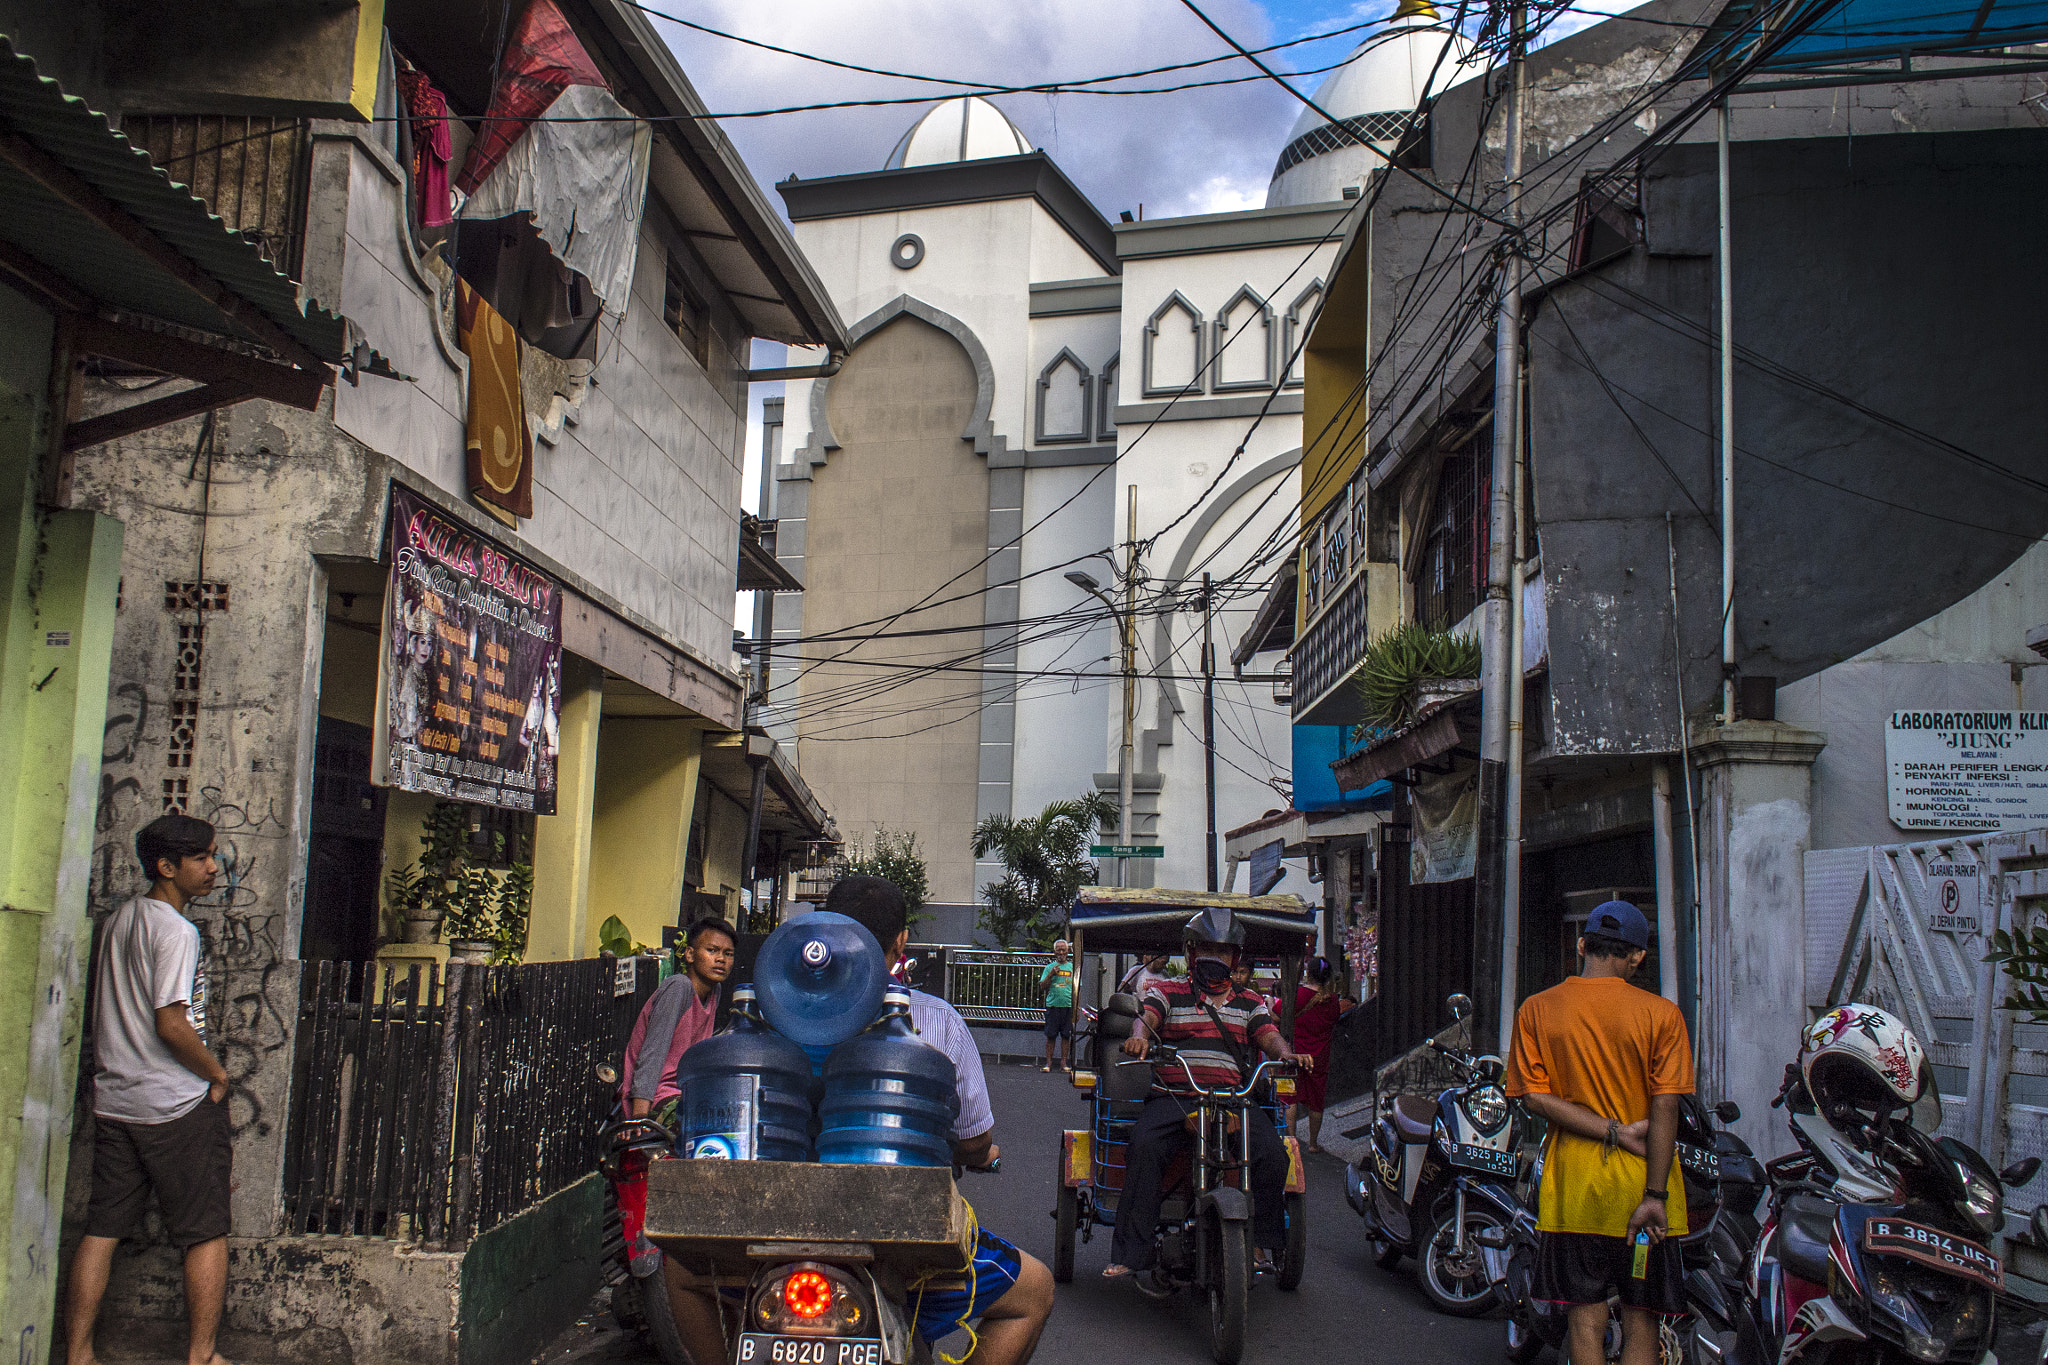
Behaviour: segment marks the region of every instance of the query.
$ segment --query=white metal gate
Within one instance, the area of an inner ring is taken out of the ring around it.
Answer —
[[[1857,999],[1897,1012],[1928,1048],[1943,1096],[1944,1131],[1977,1148],[1996,1166],[2029,1155],[2048,1157],[2048,1026],[2019,1023],[1997,1004],[2007,995],[2007,981],[1985,960],[1990,932],[2048,921],[2048,831],[1982,834],[1918,843],[1809,852],[1805,860],[1807,1004],[1816,1011]],[[2032,1188],[2048,1188],[2039,1176]]]

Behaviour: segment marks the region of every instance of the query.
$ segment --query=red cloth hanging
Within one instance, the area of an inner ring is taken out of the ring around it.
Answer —
[[[448,168],[452,157],[452,140],[448,122],[448,106],[444,96],[422,72],[404,66],[395,75],[411,119],[412,148],[411,169],[415,194],[417,218],[421,227],[444,227],[453,223]]]
[[[455,185],[465,194],[472,194],[507,151],[524,134],[531,120],[541,115],[565,89],[580,84],[610,89],[552,0],[531,0],[510,34],[483,127],[472,144]]]

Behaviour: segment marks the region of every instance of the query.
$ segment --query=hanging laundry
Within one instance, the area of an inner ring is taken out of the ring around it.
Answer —
[[[410,166],[418,224],[424,228],[446,227],[452,223],[449,167],[453,152],[446,99],[424,73],[402,64],[395,75],[411,119],[412,154]]]
[[[456,279],[458,342],[470,360],[465,443],[468,487],[473,498],[496,516],[532,517],[532,439],[525,412],[519,369],[521,340],[503,316],[465,280]]]

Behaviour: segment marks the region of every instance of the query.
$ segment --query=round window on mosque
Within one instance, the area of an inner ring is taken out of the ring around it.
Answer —
[[[919,235],[907,233],[897,238],[890,250],[890,262],[899,269],[907,270],[915,268],[923,260],[925,253],[925,245]]]

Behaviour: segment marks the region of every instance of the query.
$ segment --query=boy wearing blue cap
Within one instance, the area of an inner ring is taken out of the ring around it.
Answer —
[[[1680,1098],[1695,1089],[1690,1040],[1676,1005],[1629,983],[1650,948],[1649,927],[1640,909],[1625,901],[1608,901],[1591,912],[1578,944],[1583,972],[1525,1001],[1517,1015],[1505,1089],[1550,1123],[1539,1201],[1538,1244],[1533,1297],[1569,1307],[1571,1365],[1603,1365],[1608,1298],[1620,1297],[1624,1336],[1622,1365],[1655,1365],[1659,1353],[1655,1317],[1684,1312],[1683,1270],[1679,1247],[1664,1238],[1687,1233],[1684,1194],[1668,1199]]]

